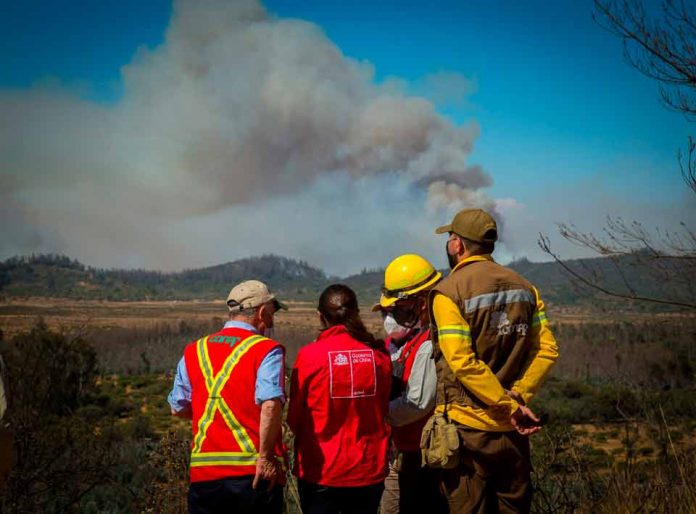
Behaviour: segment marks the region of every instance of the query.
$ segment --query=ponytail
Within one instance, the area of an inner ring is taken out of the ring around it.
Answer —
[[[360,318],[356,294],[350,287],[342,284],[334,284],[327,287],[322,293],[319,299],[318,310],[327,326],[327,328],[337,325],[343,325],[350,336],[374,349],[381,350],[385,350],[385,346],[383,341],[374,337],[367,329]]]

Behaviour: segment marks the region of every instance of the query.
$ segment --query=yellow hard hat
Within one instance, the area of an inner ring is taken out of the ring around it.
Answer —
[[[399,300],[429,288],[436,284],[441,278],[441,274],[424,258],[415,254],[404,254],[392,260],[385,270],[384,277],[384,284],[379,304],[384,308],[389,307]]]

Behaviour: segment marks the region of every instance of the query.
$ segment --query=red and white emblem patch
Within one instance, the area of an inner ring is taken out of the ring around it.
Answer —
[[[334,351],[328,352],[330,379],[330,398],[353,398],[375,396],[377,387],[376,368],[374,352],[370,350],[353,350],[349,351]]]

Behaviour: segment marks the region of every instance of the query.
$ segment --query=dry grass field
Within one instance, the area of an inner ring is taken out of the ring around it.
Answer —
[[[84,327],[105,328],[144,328],[158,324],[166,324],[177,325],[183,321],[188,323],[206,322],[216,318],[224,319],[228,313],[224,301],[149,301],[120,302],[106,301],[79,301],[61,298],[39,298],[17,299],[11,298],[0,302],[0,325],[6,337],[11,337],[20,331],[29,329],[40,316],[50,328],[74,331]],[[280,311],[276,317],[276,323],[279,328],[285,327],[314,329],[319,327],[317,318],[315,305],[308,302],[298,302],[288,301],[288,311]],[[381,320],[378,314],[370,312],[369,306],[361,311],[365,323],[372,331],[378,331],[381,325]]]
[[[32,326],[38,317],[42,317],[50,328],[74,330],[87,326],[103,328],[120,328],[146,327],[162,323],[175,325],[181,322],[206,322],[214,318],[225,319],[227,312],[224,301],[134,301],[78,300],[63,298],[30,297],[26,298],[0,298],[0,326],[7,337]],[[588,321],[605,324],[619,321],[632,322],[650,320],[662,322],[684,318],[694,318],[695,314],[665,313],[661,314],[625,313],[598,314],[581,308],[549,306],[547,310],[553,322],[567,324],[580,324]],[[315,303],[288,301],[289,310],[278,313],[276,320],[278,327],[291,327],[318,328]],[[380,316],[370,311],[371,305],[363,305],[361,311],[364,322],[372,330],[378,332],[381,326]]]
[[[80,335],[94,343],[106,371],[137,373],[144,359],[157,363],[151,371],[171,371],[176,363],[176,357],[186,343],[200,336],[219,330],[228,314],[224,301],[106,301],[35,297],[31,298],[0,298],[0,329],[7,341],[21,331],[28,331],[40,317],[49,328],[71,336]],[[607,376],[653,374],[669,375],[674,365],[678,366],[693,339],[696,315],[673,313],[656,314],[591,312],[580,308],[551,306],[547,310],[562,349],[561,357],[554,374],[580,376]],[[288,301],[289,310],[277,313],[275,337],[288,348],[288,364],[292,363],[298,348],[315,338],[320,328],[314,303]],[[363,305],[361,314],[367,327],[378,336],[384,337],[379,314],[371,312],[370,305]],[[630,343],[630,356],[622,347]]]
[[[79,301],[61,298],[37,298],[0,300],[0,329],[7,340],[19,333],[31,329],[40,318],[51,329],[71,336],[80,335],[94,344],[105,371],[132,374],[150,370],[167,372],[173,370],[185,344],[196,338],[220,330],[227,316],[225,301],[145,301],[123,302],[101,301]],[[288,310],[279,312],[276,316],[275,338],[287,346],[287,364],[291,365],[300,346],[314,340],[320,328],[315,305],[311,303],[287,301]],[[383,336],[379,314],[371,312],[369,306],[361,311],[366,326],[376,334]]]

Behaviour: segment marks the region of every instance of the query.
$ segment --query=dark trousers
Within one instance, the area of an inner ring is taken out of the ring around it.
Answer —
[[[398,473],[399,497],[399,514],[445,514],[449,512],[447,500],[440,490],[440,478],[441,470],[421,466],[422,458],[420,451],[401,453],[401,464]]]
[[[267,484],[259,484],[257,489],[252,489],[253,476],[245,477],[228,478],[201,482],[194,482],[190,484],[188,496],[188,506],[190,514],[218,514],[227,513],[242,514],[247,513],[252,514],[281,514],[283,507],[283,487],[276,485],[271,491],[267,491]]]
[[[531,469],[529,445],[529,438],[514,432],[487,432],[457,427],[462,445],[460,465],[454,469],[442,470],[442,490],[449,502],[450,512],[487,514],[510,513],[528,513],[531,506],[532,492],[530,475]]]
[[[377,514],[384,486],[382,482],[368,486],[358,487],[332,487],[314,484],[299,479],[298,484],[301,505],[303,514]]]

